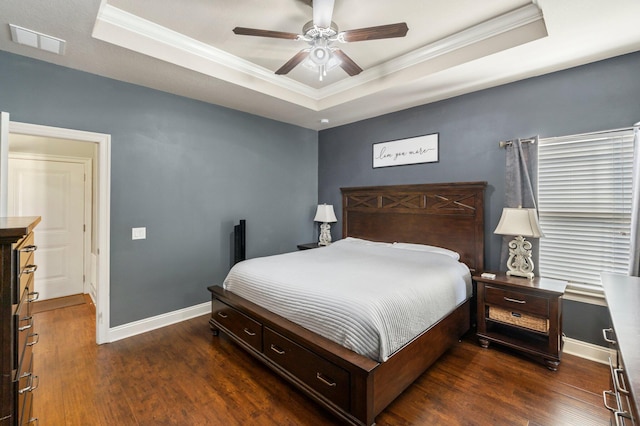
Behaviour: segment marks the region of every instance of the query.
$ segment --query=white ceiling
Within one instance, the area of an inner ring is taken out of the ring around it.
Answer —
[[[640,1],[636,0],[489,0],[336,0],[333,19],[341,31],[406,21],[409,31],[406,37],[344,44],[338,46],[365,70],[351,78],[340,68],[333,69],[322,83],[316,73],[300,65],[284,77],[273,73],[306,45],[301,41],[234,35],[231,30],[236,26],[299,33],[312,16],[309,0],[46,0],[1,0],[0,13],[0,49],[68,67],[220,105],[312,129],[328,128],[530,77],[640,50]],[[57,55],[12,42],[8,24],[13,24],[66,40],[65,55]]]

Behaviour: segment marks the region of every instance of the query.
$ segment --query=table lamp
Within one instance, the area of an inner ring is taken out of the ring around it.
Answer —
[[[496,234],[511,236],[516,237],[509,244],[509,257],[507,261],[507,275],[527,278],[531,279],[535,276],[533,272],[534,266],[531,255],[532,244],[523,237],[539,238],[544,236],[540,228],[536,210],[519,207],[517,208],[504,208],[498,225],[494,232]]]
[[[333,205],[322,204],[317,206],[317,211],[314,220],[316,222],[321,222],[319,240],[318,244],[321,246],[325,246],[330,245],[332,240],[330,230],[329,222],[338,222],[334,212]]]

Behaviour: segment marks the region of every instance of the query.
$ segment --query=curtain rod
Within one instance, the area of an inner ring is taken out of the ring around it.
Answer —
[[[606,130],[585,133],[572,135],[558,136],[554,137],[542,138],[540,139],[549,139],[562,138],[570,136],[578,136],[595,135],[604,133],[608,133],[622,131],[633,131],[635,128],[640,126],[640,122],[636,122],[632,127],[621,128]],[[499,141],[499,148],[504,148],[512,145],[513,141]],[[521,143],[535,143],[536,138],[521,139]]]
[[[513,144],[513,141],[500,141],[499,144],[499,148],[504,148]],[[528,138],[526,139],[520,139],[521,143],[535,143],[536,138]]]

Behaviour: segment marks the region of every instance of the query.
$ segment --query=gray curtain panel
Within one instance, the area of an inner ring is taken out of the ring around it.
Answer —
[[[533,208],[537,209],[537,180],[538,158],[538,136],[524,139],[516,139],[509,142],[506,147],[505,202],[504,207],[514,207]],[[505,269],[508,258],[508,243],[514,238],[511,236],[503,236],[500,265]],[[538,243],[537,239],[527,240],[532,243],[532,252],[534,265],[538,264]]]
[[[632,213],[630,243],[630,256],[629,275],[634,276],[640,276],[640,189],[640,128],[638,127],[640,123],[636,123],[634,130],[634,149],[633,172]]]

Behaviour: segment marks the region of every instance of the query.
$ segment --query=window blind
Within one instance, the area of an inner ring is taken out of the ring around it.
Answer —
[[[540,239],[539,260],[540,276],[568,280],[572,288],[592,292],[601,292],[600,275],[602,271],[627,274],[630,257],[630,237],[633,151],[633,130],[624,130],[591,134],[539,139],[538,180],[538,204],[540,225],[546,237]]]

